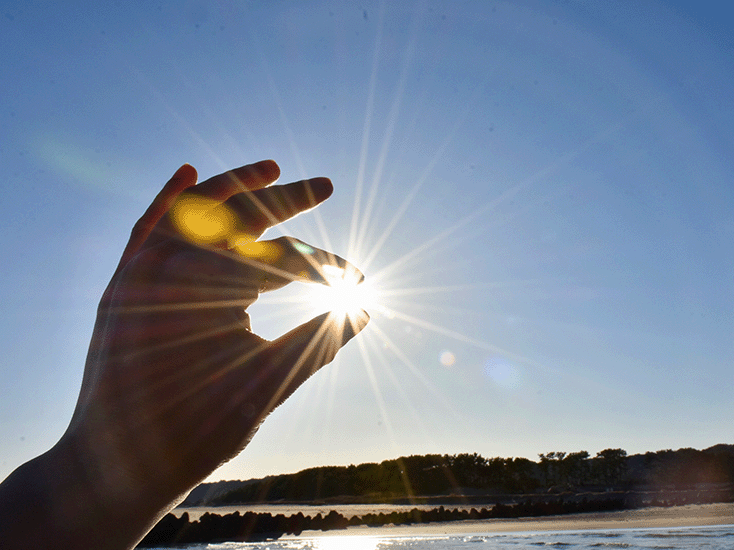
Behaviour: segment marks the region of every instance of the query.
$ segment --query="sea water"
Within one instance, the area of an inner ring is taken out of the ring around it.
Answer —
[[[189,550],[407,550],[471,550],[486,549],[509,550],[537,550],[541,548],[580,549],[600,550],[611,549],[640,550],[644,549],[659,550],[703,550],[734,549],[734,525],[719,526],[670,528],[563,531],[453,535],[430,535],[394,536],[355,534],[344,531],[343,535],[332,532],[323,537],[300,537],[267,542],[198,544],[178,548]]]

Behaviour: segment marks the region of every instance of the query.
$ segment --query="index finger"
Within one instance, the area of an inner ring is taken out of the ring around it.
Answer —
[[[266,187],[276,181],[280,175],[280,168],[274,160],[264,160],[253,164],[242,166],[212,177],[190,189],[189,193],[220,201],[225,201],[234,195],[246,191],[252,191]]]
[[[236,214],[245,232],[258,238],[267,229],[291,218],[316,206],[327,199],[333,193],[333,186],[329,178],[319,177],[286,184],[237,193],[224,203],[229,208]]]

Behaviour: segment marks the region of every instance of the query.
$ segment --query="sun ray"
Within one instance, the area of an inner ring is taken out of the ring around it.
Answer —
[[[390,221],[386,226],[381,235],[370,248],[370,253],[364,258],[364,266],[367,270],[374,259],[382,249],[387,240],[392,234],[395,228],[405,214],[408,208],[424,184],[443,155],[448,146],[454,138],[460,127],[465,122],[465,116],[457,120],[451,130],[447,135],[427,165],[410,191],[405,197]],[[468,113],[468,109],[464,112]]]
[[[409,370],[437,400],[439,402],[458,419],[462,418],[460,414],[454,408],[433,385],[418,368],[393,341],[390,337],[375,324],[372,329],[382,341]]]
[[[449,285],[424,286],[408,288],[397,288],[389,290],[385,289],[381,290],[380,294],[382,298],[387,298],[395,296],[402,297],[426,294],[457,292],[461,291],[503,288],[510,286],[520,286],[524,284],[533,283],[537,281],[515,281],[511,282],[492,282]]]
[[[341,355],[337,355],[330,367],[324,371],[327,374],[321,378],[326,389],[326,399],[324,405],[319,409],[323,410],[326,417],[326,422],[321,425],[322,429],[320,433],[322,445],[325,449],[329,445],[333,414],[337,403],[338,387],[339,389],[338,381],[342,364]]]
[[[289,388],[298,375],[302,375],[300,372],[305,363],[316,347],[320,342],[321,344],[313,364],[321,364],[324,357],[328,354],[335,354],[337,350],[335,348],[336,344],[329,339],[323,339],[324,336],[329,329],[330,324],[336,323],[338,332],[334,335],[337,342],[342,339],[346,322],[351,322],[351,319],[335,319],[330,316],[321,325],[300,354],[269,401],[265,410],[270,410],[274,408],[281,402]]]
[[[384,271],[388,273],[395,271],[416,257],[422,255],[424,251],[447,239],[482,215],[515,197],[519,192],[548,176],[562,167],[567,165],[593,145],[621,130],[628,122],[623,121],[609,126],[586,140],[578,147],[566,153],[522,181],[505,190],[497,197],[489,201],[464,217],[453,225],[414,248],[408,253],[384,267],[378,273]],[[368,269],[373,259],[377,254],[405,212],[425,179],[421,179],[417,183],[403,202],[395,215],[362,264]],[[435,163],[433,159],[424,173],[428,175],[438,158],[434,155]],[[448,138],[443,142],[448,146]]]
[[[284,108],[276,84],[269,70],[267,72],[268,80],[284,130],[288,139],[291,150],[294,157],[299,175],[301,179],[307,178],[306,170],[301,157],[300,150],[296,142],[295,137]],[[333,249],[323,219],[319,210],[315,209],[312,213],[318,229],[322,241],[327,249]],[[315,235],[308,238],[315,240]],[[287,225],[281,228],[287,227]]]
[[[508,351],[503,349],[498,346],[469,337],[457,331],[440,326],[420,319],[414,316],[409,315],[396,310],[391,310],[392,315],[396,318],[406,321],[414,325],[427,330],[450,337],[458,341],[470,344],[478,348],[500,354],[519,362],[526,364],[533,364],[530,359]]]
[[[302,158],[293,130],[286,113],[278,86],[276,84],[264,51],[254,29],[250,26],[250,39],[258,55],[259,61],[267,80],[277,112],[285,134],[296,165],[297,171],[301,179],[306,179],[307,173]],[[319,210],[315,210],[311,212],[316,223],[322,241],[327,249],[332,249],[327,230]],[[288,226],[288,222],[282,222],[278,228],[281,232],[285,232]],[[306,237],[310,240],[316,240],[315,235],[310,234]],[[305,226],[304,230],[310,233],[310,228]]]
[[[223,335],[237,330],[241,330],[241,324],[238,320],[223,326],[219,326],[184,336],[181,336],[174,340],[167,340],[161,343],[153,344],[142,346],[138,346],[134,352],[129,351],[123,354],[117,354],[121,360],[130,360],[147,354],[160,352],[174,349],[180,346],[196,342],[205,339]]]
[[[364,340],[360,340],[359,345],[371,385],[386,428],[387,433],[394,450],[394,454],[399,456],[401,452],[392,426],[392,422],[388,413],[382,395],[367,349],[367,344]],[[375,346],[379,357],[385,368],[384,370],[390,378],[404,401],[417,424],[422,430],[429,440],[432,440],[430,432],[420,418],[400,383],[390,368],[384,354],[379,353],[379,347]],[[398,458],[399,465],[401,466],[401,479],[407,496],[410,502],[413,502],[413,492],[411,484],[400,458]],[[458,418],[461,416],[449,406],[449,410]]]
[[[365,344],[363,340],[358,340],[358,346],[364,362],[365,372],[366,372],[382,419],[384,423],[389,438],[393,448],[397,447],[391,420],[375,375],[374,368],[365,348]]]
[[[211,381],[209,377],[203,377],[198,384],[176,384],[187,389],[178,393],[176,399],[168,402],[164,400],[160,402],[161,411],[172,410],[179,406],[181,402],[185,401],[200,391],[204,390]],[[167,378],[154,385],[151,389],[164,389],[169,383],[185,378],[198,371],[207,371],[209,363],[216,363],[219,359],[215,357],[207,357],[197,364],[189,364],[186,369],[175,371]],[[264,341],[253,347],[241,356],[235,358],[227,364],[217,369],[216,376],[220,377],[239,367],[266,349],[268,343]],[[221,328],[221,327],[200,333],[190,338],[181,338],[167,346],[150,348],[146,351],[159,351],[175,346],[179,346],[189,342],[218,335],[229,330],[233,330],[235,326],[234,322],[230,327]],[[166,391],[156,391],[155,394],[168,395]]]
[[[277,405],[281,400],[296,376],[301,375],[300,371],[306,361],[313,354],[315,346],[321,342],[324,344],[317,350],[314,360],[314,364],[319,364],[324,355],[337,351],[329,347],[335,345],[329,341],[322,342],[322,338],[329,329],[329,322],[334,320],[328,320],[322,324],[295,361],[282,381],[274,391],[272,396],[264,410],[269,410]],[[161,344],[146,347],[138,352],[143,354],[163,351],[176,348],[200,340],[215,337],[220,334],[243,329],[237,321],[230,325],[219,327]],[[269,347],[270,342],[263,340],[240,356],[234,358],[227,364],[217,369],[216,376],[221,377],[234,370],[264,351]],[[176,407],[181,401],[189,398],[206,387],[210,380],[205,377],[197,384],[186,384],[187,390],[177,398],[176,402],[169,403],[161,402],[161,411]],[[203,360],[200,364],[193,364],[159,383],[159,386],[164,386],[177,378],[187,376],[200,370],[206,370],[209,363],[217,361],[216,357]],[[344,325],[342,322],[338,331],[337,339],[341,338]],[[133,358],[125,355],[125,359]]]
[[[388,362],[386,354],[382,352],[382,347],[376,338],[374,333],[369,333],[364,340],[366,342],[360,348],[364,355],[368,355],[369,351],[368,347],[371,348],[378,358],[383,367],[383,371],[400,395],[406,408],[401,410],[408,412],[415,423],[421,430],[423,434],[423,438],[433,443],[433,439],[418,411],[411,401],[401,383]]]
[[[439,243],[446,240],[452,235],[469,224],[483,214],[495,207],[501,202],[508,200],[516,195],[522,187],[518,184],[507,190],[498,197],[464,217],[453,225],[436,235],[428,239],[399,258],[381,269],[379,273],[383,271],[387,273],[393,272],[424,252]]]
[[[374,243],[369,254],[364,260],[364,268],[368,269],[374,259],[379,253],[399,222],[402,218],[415,197],[428,178],[461,127],[465,122],[491,77],[491,73],[485,76],[485,80],[475,88],[470,100],[466,102],[460,116],[456,120],[431,158],[409,193],[408,193],[379,238]]]
[[[180,126],[216,163],[220,168],[224,169],[228,166],[224,161],[210,145],[203,138],[199,132],[197,132],[187,118],[179,113],[165,97],[161,91],[142,73],[142,71],[125,59],[128,69],[139,83],[145,86],[148,90],[160,103],[163,107]]]
[[[383,306],[384,315],[389,318],[396,318],[392,312],[402,307],[409,308],[413,311],[419,310],[425,312],[440,313],[443,315],[451,315],[462,316],[465,320],[471,317],[481,318],[484,312],[478,312],[474,309],[463,307],[457,307],[444,304],[435,304],[410,301],[391,301],[387,306]]]
[[[377,25],[377,32],[373,54],[365,119],[362,132],[362,139],[355,191],[355,196],[349,234],[348,247],[348,256],[352,258],[355,254],[356,240],[360,219],[364,177],[368,153],[368,149],[374,108],[378,68],[382,46],[382,38],[385,10],[385,0],[380,3]]]
[[[361,215],[362,219],[355,243],[365,242],[365,237],[369,224],[373,221],[372,212],[392,140],[395,128],[397,123],[402,101],[405,93],[405,88],[409,71],[417,45],[419,24],[417,18],[413,18],[409,41],[403,56],[400,74],[389,113],[387,117],[388,122],[375,168],[368,200]]]
[[[314,376],[312,384],[304,384],[290,399],[297,396],[299,401],[295,404],[295,409],[299,410],[304,407],[308,407],[312,403],[319,403],[318,413],[305,415],[304,421],[305,427],[297,423],[289,423],[290,438],[297,437],[309,439],[320,438],[323,448],[328,448],[329,442],[329,436],[336,399],[337,380],[341,365],[341,355],[337,355],[327,369],[322,369],[319,376]]]

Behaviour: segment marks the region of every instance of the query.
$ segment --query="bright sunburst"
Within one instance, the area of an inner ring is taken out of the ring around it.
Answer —
[[[296,219],[278,225],[283,235],[295,235],[343,257],[330,259],[315,254],[311,245],[294,245],[294,249],[308,262],[308,277],[294,276],[295,284],[274,293],[264,292],[250,311],[255,323],[252,330],[266,338],[277,338],[296,323],[302,323],[329,311],[329,320],[358,326],[363,309],[370,315],[370,321],[351,346],[358,355],[366,377],[366,392],[371,392],[390,453],[398,456],[404,452],[401,438],[405,417],[413,424],[412,431],[431,445],[436,431],[412,396],[415,386],[457,423],[468,423],[459,407],[452,402],[425,366],[434,345],[440,347],[433,357],[434,365],[457,372],[470,369],[456,348],[438,341],[447,340],[511,360],[513,364],[530,364],[529,360],[475,336],[467,316],[476,312],[452,306],[451,298],[466,292],[485,292],[503,284],[498,282],[472,280],[463,283],[472,271],[461,273],[450,259],[454,250],[481,228],[486,229],[486,220],[502,203],[510,201],[542,175],[574,159],[575,151],[532,177],[514,184],[493,199],[479,203],[447,225],[432,223],[411,240],[400,233],[403,222],[411,223],[412,210],[447,150],[473,113],[472,102],[480,98],[486,83],[478,83],[473,98],[445,131],[435,150],[426,153],[426,166],[395,186],[387,187],[387,160],[403,94],[403,86],[396,87],[388,128],[374,163],[369,156],[381,45],[376,41],[360,153],[353,181],[341,181],[342,193],[353,192],[352,214],[346,226],[337,227],[333,219],[326,224],[318,207],[308,214],[312,221],[294,232],[288,226],[299,223]],[[181,228],[205,243],[226,236],[227,245],[247,258],[268,256],[269,251],[260,249],[260,242],[237,232],[225,209],[219,207],[203,209],[197,207],[181,219]],[[341,405],[337,400],[339,368],[337,363],[309,387],[318,395],[309,399],[309,407],[317,402],[322,412],[299,416],[304,424],[290,422],[290,429],[329,437],[328,430],[318,425],[322,418],[332,419]],[[272,75],[265,75],[300,176],[309,177]],[[375,549],[379,541],[366,537],[329,537],[317,540],[318,549]],[[408,74],[410,56],[404,57],[403,76]],[[407,241],[410,245],[399,251],[390,248]],[[405,490],[409,496],[413,492],[406,477]],[[367,175],[369,165],[375,167],[371,179]],[[338,245],[332,247],[332,239],[338,237]],[[315,269],[322,277],[312,276]]]
[[[354,317],[364,310],[370,311],[379,306],[379,291],[369,279],[360,282],[361,274],[351,269],[343,269],[329,264],[321,267],[327,284],[320,284],[310,285],[306,293],[305,299],[313,309],[315,313],[329,311],[338,318],[347,318]]]

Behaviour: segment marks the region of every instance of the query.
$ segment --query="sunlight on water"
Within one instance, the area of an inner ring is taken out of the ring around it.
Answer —
[[[367,536],[336,536],[334,537],[324,537],[315,540],[315,549],[320,550],[376,550],[380,541],[378,538]]]
[[[629,550],[643,550],[651,548],[664,548],[674,550],[697,550],[701,548],[731,548],[734,537],[734,525],[671,528],[587,530],[569,531],[538,531],[495,533],[475,533],[430,535],[412,534],[379,536],[369,535],[343,535],[249,543],[223,543],[189,546],[190,550],[373,550],[403,549],[422,550],[465,550],[469,548],[486,548],[496,550],[551,547],[587,549],[608,548],[621,548]]]

